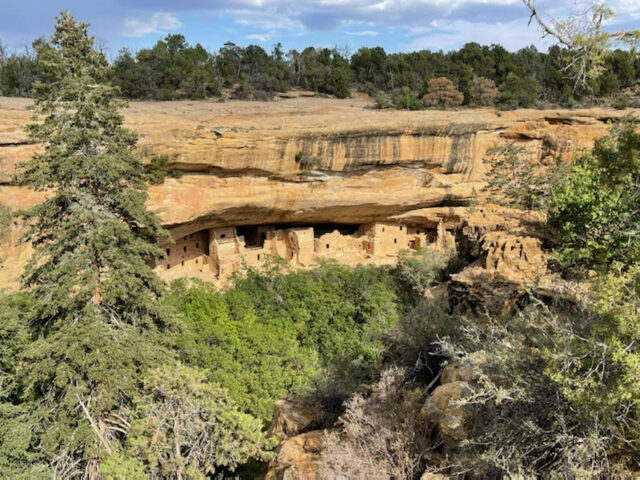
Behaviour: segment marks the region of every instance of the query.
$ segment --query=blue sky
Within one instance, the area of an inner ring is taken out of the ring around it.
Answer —
[[[192,45],[198,42],[210,50],[216,50],[227,40],[241,45],[258,44],[269,50],[278,40],[287,49],[301,49],[310,45],[348,47],[352,53],[362,46],[383,46],[388,52],[409,51],[425,48],[446,51],[457,48],[470,41],[486,44],[498,43],[511,50],[533,44],[545,50],[549,43],[540,39],[540,32],[535,25],[528,27],[528,12],[519,0],[182,0],[0,0],[0,41],[6,46],[19,49],[41,35],[50,35],[54,16],[63,9],[70,10],[78,18],[91,24],[91,32],[113,57],[121,47],[128,47],[135,50],[152,45],[169,33],[182,33]],[[610,0],[610,4],[618,14],[609,28],[638,28],[640,24],[640,0]],[[584,0],[537,0],[539,10],[558,18],[585,6]]]

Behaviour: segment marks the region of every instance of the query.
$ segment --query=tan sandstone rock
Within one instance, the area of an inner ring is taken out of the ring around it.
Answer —
[[[276,451],[276,458],[270,462],[262,478],[265,480],[314,480],[319,478],[317,464],[322,447],[322,440],[325,432],[321,430],[316,430],[289,438],[281,442]]]
[[[297,98],[274,102],[216,102],[212,101],[134,102],[124,111],[126,125],[140,134],[139,153],[144,160],[163,153],[169,156],[171,168],[181,170],[183,175],[151,188],[149,204],[177,239],[209,228],[244,225],[333,223],[361,225],[370,222],[383,221],[436,230],[438,224],[450,231],[470,213],[463,207],[476,196],[482,202],[486,151],[497,143],[517,141],[538,161],[562,153],[566,158],[606,133],[606,120],[621,116],[622,112],[602,110],[558,111],[519,110],[496,115],[494,110],[482,109],[453,112],[432,111],[408,112],[367,110],[371,100],[360,97],[347,100]],[[43,196],[9,183],[18,163],[29,158],[40,147],[29,144],[22,130],[32,116],[30,100],[0,98],[0,201],[15,211],[39,201]],[[0,287],[15,287],[30,249],[19,242],[20,225],[13,225],[8,240],[0,244],[0,256],[6,260],[0,271]],[[299,159],[313,159],[307,165]]]

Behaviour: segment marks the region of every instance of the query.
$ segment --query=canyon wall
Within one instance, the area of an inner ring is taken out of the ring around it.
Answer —
[[[362,225],[376,221],[433,229],[440,223],[450,230],[467,214],[466,204],[476,197],[483,203],[487,150],[499,143],[516,142],[525,147],[530,157],[547,164],[560,155],[567,159],[607,133],[607,123],[629,113],[597,109],[566,111],[521,110],[501,113],[491,109],[407,112],[373,110],[368,100],[360,97],[346,100],[298,98],[274,102],[134,102],[124,111],[126,125],[140,134],[139,153],[146,161],[155,155],[168,155],[171,172],[163,184],[150,186],[149,204],[176,239],[208,229],[230,226],[333,223]],[[0,201],[14,211],[40,201],[44,194],[11,184],[11,176],[19,163],[38,151],[38,146],[29,144],[23,130],[32,115],[30,100],[0,98]],[[16,220],[3,234],[0,243],[0,288],[16,286],[30,247],[20,242],[20,224]]]

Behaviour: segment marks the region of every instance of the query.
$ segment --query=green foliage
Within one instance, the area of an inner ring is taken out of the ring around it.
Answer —
[[[7,206],[0,202],[0,242],[4,242],[6,239],[8,234],[12,216],[10,210]],[[0,264],[2,263],[2,259],[0,256]]]
[[[321,160],[316,156],[310,156],[303,151],[298,151],[295,156],[295,160],[298,165],[304,170],[314,169],[318,169],[321,165]]]
[[[317,372],[318,364],[315,353],[311,349],[300,346],[298,328],[287,323],[285,319],[263,317],[263,312],[256,310],[250,297],[246,292],[233,290],[224,294],[219,293],[206,284],[197,284],[187,289],[180,281],[172,285],[169,301],[174,302],[182,314],[187,328],[178,341],[182,358],[188,363],[208,370],[211,379],[225,387],[239,407],[267,423],[273,412],[273,401],[287,393],[299,389]]]
[[[389,100],[387,96],[384,92],[379,91],[374,95],[375,101],[375,108],[378,109],[386,109],[393,108],[394,106]]]
[[[630,96],[625,94],[618,94],[613,100],[612,104],[613,108],[617,109],[618,110],[624,110],[630,106],[631,100]]]
[[[31,140],[42,144],[44,149],[23,165],[18,180],[33,189],[50,192],[47,200],[22,213],[29,227],[25,238],[34,245],[34,254],[22,278],[29,306],[24,313],[31,341],[20,353],[15,378],[22,402],[15,400],[13,407],[24,413],[31,437],[13,455],[41,458],[53,476],[67,478],[81,475],[96,467],[102,454],[117,449],[126,420],[122,420],[145,370],[172,355],[163,336],[170,331],[171,318],[158,302],[164,287],[147,262],[150,257],[162,255],[156,243],[167,237],[157,217],[145,209],[147,176],[144,166],[133,154],[136,136],[123,128],[118,103],[113,100],[115,90],[106,81],[108,66],[104,56],[93,49],[93,39],[87,36],[86,25],[77,22],[65,11],[58,18],[52,39],[37,46],[38,69],[50,82],[34,84],[35,108],[42,122],[28,127]]]
[[[526,108],[534,107],[540,97],[540,84],[533,77],[525,76],[519,76],[511,71],[507,76],[504,83],[501,87],[501,93],[499,102],[501,107],[508,109],[513,109],[521,107]]]
[[[130,98],[152,98],[162,100],[177,98],[204,98],[220,94],[220,84],[216,76],[213,58],[200,44],[191,47],[181,34],[173,34],[160,41],[152,48],[139,50],[135,57],[126,49],[121,51],[114,62],[110,77],[123,95]]]
[[[615,332],[611,325],[593,305],[579,305],[559,298],[550,306],[534,300],[521,311],[496,319],[486,317],[469,318],[451,310],[446,303],[425,299],[402,319],[395,331],[385,360],[393,365],[402,366],[414,380],[411,384],[425,389],[448,365],[465,386],[449,408],[454,418],[446,424],[457,433],[444,439],[448,443],[447,474],[454,476],[470,470],[487,478],[500,478],[504,476],[582,478],[613,477],[638,466],[638,430],[637,351],[634,340],[638,330],[636,316],[630,328],[622,311],[616,325],[623,330]],[[607,311],[614,304],[608,296],[602,296]],[[384,417],[378,423],[384,425]]]
[[[31,51],[27,50],[22,54],[13,53],[9,54],[0,43],[0,95],[25,97],[30,96],[33,83],[38,79],[38,68],[34,57]]]
[[[536,161],[531,160],[524,148],[513,143],[493,147],[488,152],[491,169],[488,174],[488,183],[486,190],[495,198],[491,200],[516,208],[532,210],[544,209],[547,204],[550,186],[560,181],[566,170],[560,158],[551,172]]]
[[[313,270],[282,274],[276,266],[263,273],[248,270],[245,276],[237,278],[234,289],[220,294],[201,283],[188,288],[179,282],[173,284],[169,301],[176,305],[186,324],[186,332],[179,341],[183,359],[187,362],[207,370],[211,379],[223,386],[242,409],[267,422],[271,418],[274,400],[289,392],[307,389],[322,377],[338,391],[349,391],[370,376],[381,349],[383,336],[399,319],[399,310],[393,277],[387,270],[377,267],[358,267],[353,269],[335,264],[327,264]]]
[[[152,184],[162,184],[166,178],[168,170],[169,158],[166,154],[161,156],[155,156],[151,158],[149,164],[145,165],[145,168],[147,176],[147,181]]]
[[[204,479],[216,472],[219,467],[232,470],[251,459],[269,459],[263,451],[273,447],[273,443],[265,438],[261,431],[260,422],[246,414],[240,412],[224,390],[214,383],[207,382],[205,374],[197,369],[176,365],[165,365],[149,372],[143,379],[143,387],[134,399],[135,419],[127,436],[126,450],[107,459],[101,469],[106,479],[141,478],[177,478]]]
[[[628,265],[640,260],[640,236],[637,231],[640,219],[637,207],[639,199],[636,187],[640,178],[640,134],[635,133],[635,119],[629,117],[618,125],[612,127],[609,136],[596,140],[593,151],[584,154],[573,162],[571,172],[566,181],[560,183],[551,189],[548,223],[554,232],[554,238],[557,242],[556,257],[563,267],[577,270],[605,268],[617,260]]]
[[[446,53],[423,50],[415,52],[387,54],[382,47],[363,47],[350,57],[337,49],[307,47],[301,52],[292,49],[285,55],[281,44],[276,44],[270,54],[257,44],[241,47],[229,41],[216,52],[205,50],[200,44],[190,45],[182,35],[170,34],[151,47],[141,49],[134,54],[126,49],[121,50],[111,66],[109,76],[124,97],[130,98],[166,100],[181,98],[199,99],[222,95],[222,87],[232,89],[234,98],[268,100],[278,93],[297,87],[342,98],[350,97],[352,83],[372,96],[379,91],[389,95],[407,88],[416,99],[425,95],[424,80],[445,77],[450,78],[464,95],[464,103],[471,105],[493,105],[499,88],[501,108],[533,107],[538,100],[572,106],[581,99],[605,98],[637,83],[640,78],[638,51],[617,49],[602,56],[604,68],[590,78],[588,85],[576,85],[565,67],[573,61],[572,52],[553,45],[546,54],[529,47],[512,53],[497,45],[485,46],[470,42],[458,50]],[[22,54],[5,52],[0,45],[0,93],[5,95],[28,96],[33,82],[44,77],[29,50]],[[418,109],[417,103],[406,96],[397,108]]]
[[[397,90],[392,93],[392,100],[391,100],[393,107],[397,109],[412,110],[421,110],[424,108],[422,104],[415,94],[408,87],[404,87]]]
[[[640,354],[640,268],[638,264],[625,268],[620,264],[612,266],[608,273],[599,280],[597,287],[597,303],[586,313],[572,317],[570,325],[562,324],[555,339],[556,345],[548,345],[546,352],[547,373],[559,386],[574,408],[589,421],[600,426],[603,435],[609,438],[609,456],[619,464],[639,466],[640,446]]]
[[[440,275],[447,263],[447,257],[431,248],[424,248],[415,253],[405,250],[400,252],[398,263],[393,269],[393,274],[398,285],[399,294],[403,300],[403,305],[407,308],[411,306],[415,306],[420,298],[424,295],[425,290],[440,279]]]

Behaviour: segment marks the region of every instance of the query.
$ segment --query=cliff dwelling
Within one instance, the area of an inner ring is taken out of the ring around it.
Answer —
[[[418,250],[428,245],[441,245],[438,236],[449,235],[442,227],[436,231],[387,223],[370,223],[363,225],[339,225],[327,224],[305,225],[274,225],[232,226],[204,230],[175,239],[175,243],[165,245],[166,258],[156,261],[155,269],[161,277],[168,280],[184,277],[194,277],[210,281],[218,280],[225,281],[235,272],[246,266],[261,267],[269,257],[280,257],[287,260],[292,266],[302,268],[311,266],[319,259],[336,259],[342,263],[354,265],[364,263],[387,264],[396,262],[400,250]]]

